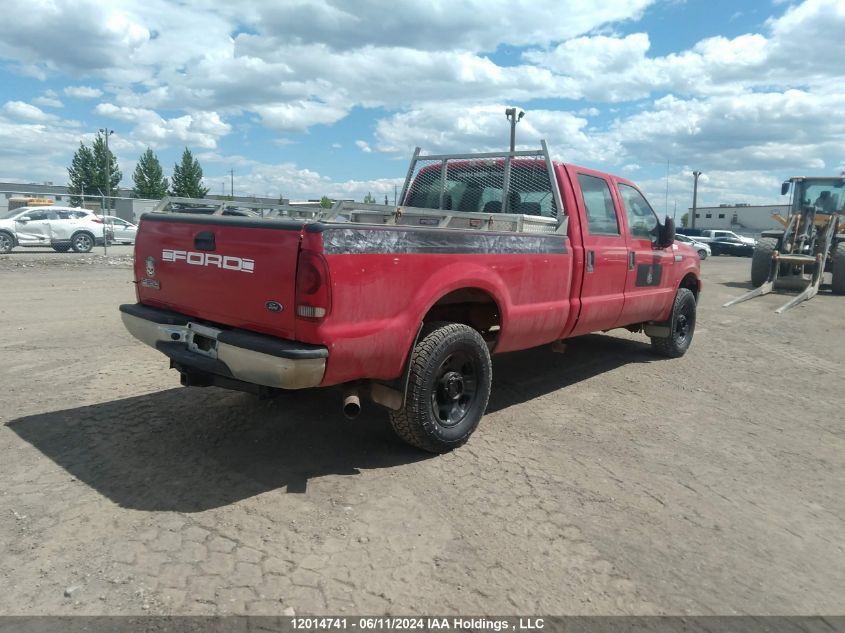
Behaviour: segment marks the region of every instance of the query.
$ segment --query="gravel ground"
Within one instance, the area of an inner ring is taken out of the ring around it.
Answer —
[[[842,414],[843,298],[825,294],[780,317],[772,311],[786,299],[768,296],[726,310],[719,305],[745,289],[750,260],[725,257],[706,260],[697,334],[690,353],[677,361],[652,356],[645,337],[617,332],[572,340],[563,354],[541,349],[495,357],[493,394],[487,414],[468,445],[440,458],[413,451],[392,436],[385,411],[369,405],[354,424],[341,416],[339,393],[306,391],[267,401],[217,389],[181,388],[163,356],[132,339],[122,328],[116,306],[133,300],[129,247],[114,247],[109,257],[26,251],[0,257],[0,378],[3,386],[0,425],[0,614],[252,614],[313,613],[780,614],[841,614],[845,609],[845,425]]]

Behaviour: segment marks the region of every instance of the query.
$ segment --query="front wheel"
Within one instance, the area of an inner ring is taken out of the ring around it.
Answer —
[[[751,271],[751,282],[753,287],[759,287],[769,279],[773,263],[773,254],[780,247],[777,238],[761,237],[754,249],[752,254]]]
[[[455,323],[434,324],[413,349],[407,392],[403,409],[390,412],[391,425],[399,437],[415,447],[434,453],[444,453],[464,444],[476,428],[487,406],[491,387],[492,365],[488,347],[480,334],[469,326]]]
[[[71,245],[73,250],[78,253],[88,253],[93,249],[94,243],[94,238],[88,233],[84,232],[80,232],[73,235],[71,241]]]
[[[651,337],[652,348],[659,354],[671,358],[678,358],[684,355],[690,346],[693,336],[695,327],[697,306],[694,294],[688,288],[680,288],[676,295],[671,316],[668,323],[670,330],[668,337]]]
[[[701,260],[705,260],[707,257],[707,251],[703,249],[699,249],[701,250],[698,250],[698,254]]]
[[[14,239],[9,233],[0,230],[0,254],[8,253],[13,249],[15,244]]]

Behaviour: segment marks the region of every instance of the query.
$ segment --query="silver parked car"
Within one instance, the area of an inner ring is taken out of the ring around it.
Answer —
[[[95,245],[104,243],[104,224],[102,219],[88,209],[56,206],[46,207],[22,207],[0,214],[0,254],[9,252],[15,247],[49,246],[58,252],[74,251],[84,253],[90,252]]]
[[[138,227],[134,224],[116,216],[108,215],[104,217],[107,227],[107,233],[110,243],[131,244],[135,242]]]
[[[676,234],[675,237],[676,241],[685,243],[692,247],[698,254],[702,261],[711,255],[711,247],[706,243],[697,241],[691,237],[681,234]]]

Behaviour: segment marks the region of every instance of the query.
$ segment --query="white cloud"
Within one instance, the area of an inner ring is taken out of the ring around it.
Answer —
[[[366,141],[362,140],[355,140],[355,144],[362,152],[367,153],[371,153],[372,151],[371,147]]]
[[[473,106],[454,111],[445,111],[442,107],[432,106],[399,113],[376,122],[376,150],[410,156],[415,146],[420,145],[426,153],[507,150],[509,142],[509,127],[504,115],[507,104]],[[527,114],[517,126],[517,146],[522,149],[539,149],[541,139],[547,140],[553,153],[568,160],[572,159],[598,161],[603,160],[603,150],[599,144],[592,143],[586,132],[587,120],[567,112],[522,108]]]
[[[35,98],[31,101],[36,105],[45,107],[60,108],[64,107],[63,102],[59,99],[57,94],[54,90],[48,89],[42,95]]]
[[[216,147],[219,138],[228,134],[231,130],[231,126],[220,118],[219,113],[198,111],[179,117],[165,119],[152,109],[119,106],[109,103],[101,103],[96,106],[95,113],[133,124],[132,136],[142,144],[154,147],[170,146],[184,144],[211,149]]]
[[[67,86],[63,91],[65,95],[75,98],[82,99],[92,99],[99,98],[104,93],[100,89],[88,86]]]
[[[81,134],[76,121],[64,120],[54,117],[38,121],[30,119],[22,121],[19,116],[10,116],[5,105],[0,112],[0,179],[16,182],[37,182],[50,181],[62,184],[68,180],[66,168],[71,154],[79,146],[80,140],[90,144],[94,134]]]
[[[14,118],[38,122],[48,121],[56,117],[46,113],[39,108],[30,104],[20,101],[7,101],[3,107],[3,111],[10,116]]]

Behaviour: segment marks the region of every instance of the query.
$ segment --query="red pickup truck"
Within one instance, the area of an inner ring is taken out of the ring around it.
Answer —
[[[393,427],[402,440],[427,451],[444,452],[463,444],[476,428],[486,408],[491,387],[491,354],[525,349],[592,332],[624,327],[650,336],[655,352],[677,358],[687,351],[694,333],[697,297],[701,288],[698,254],[684,244],[674,242],[674,225],[669,217],[662,224],[640,191],[627,179],[576,166],[551,161],[544,143],[542,151],[422,157],[417,149],[397,207],[346,204],[321,213],[289,210],[279,217],[256,218],[157,212],[142,216],[136,242],[134,271],[138,303],[119,306],[125,326],[134,336],[168,356],[186,386],[217,386],[263,394],[282,389],[341,386],[345,414],[357,415],[363,395],[388,408]]]

